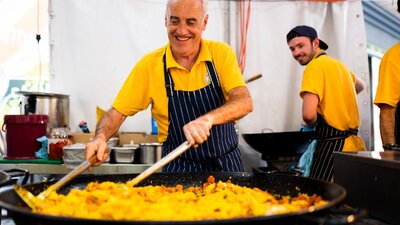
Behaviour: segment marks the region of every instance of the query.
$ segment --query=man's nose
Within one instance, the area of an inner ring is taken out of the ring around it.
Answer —
[[[297,49],[293,49],[295,50],[292,50],[292,54],[295,58],[296,57],[300,54],[300,51]]]
[[[180,34],[186,34],[188,30],[187,27],[188,26],[184,23],[180,23],[177,28],[177,32]]]

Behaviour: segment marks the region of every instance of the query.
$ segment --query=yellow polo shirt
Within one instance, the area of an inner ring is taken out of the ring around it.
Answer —
[[[164,142],[168,134],[168,102],[164,78],[164,66],[162,58],[165,52],[166,56],[166,63],[170,71],[175,86],[175,90],[192,91],[200,89],[208,85],[211,80],[207,72],[206,61],[212,61],[219,77],[224,96],[228,101],[228,92],[235,87],[246,86],[239,68],[234,51],[230,46],[224,43],[202,39],[200,53],[195,63],[190,71],[179,65],[173,58],[169,43],[165,46],[147,54],[137,63],[130,73],[114,101],[112,106],[119,112],[127,116],[131,116],[142,110],[144,110],[151,105],[151,112],[158,125],[158,130],[159,134],[158,138],[159,142]]]
[[[309,92],[315,94],[319,97],[319,103],[317,108],[317,112],[322,115],[326,122],[331,126],[339,130],[357,129],[360,125],[359,113],[358,109],[355,89],[356,77],[345,65],[338,60],[326,55],[322,55],[316,59],[317,55],[322,52],[322,50],[314,56],[314,59],[309,62],[304,71],[300,95],[302,98],[305,92]],[[361,138],[354,136],[350,136],[345,141],[343,151],[358,151],[366,149]]]
[[[390,48],[384,55],[382,59],[380,64],[378,85],[375,98],[373,103],[378,106],[380,104],[386,104],[391,106],[395,108],[400,100],[400,42]]]

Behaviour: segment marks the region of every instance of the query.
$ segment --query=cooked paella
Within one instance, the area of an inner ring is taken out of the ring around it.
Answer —
[[[328,203],[318,195],[300,194],[294,197],[286,196],[275,196],[258,188],[251,188],[234,184],[229,181],[216,181],[214,177],[210,176],[203,186],[193,186],[185,188],[181,185],[170,187],[159,185],[155,186],[131,187],[124,183],[106,182],[90,182],[84,190],[73,189],[67,195],[52,193],[33,211],[41,213],[59,216],[109,220],[155,220],[162,221],[220,219],[229,219],[271,215],[294,212],[300,210],[306,210],[323,206]]]

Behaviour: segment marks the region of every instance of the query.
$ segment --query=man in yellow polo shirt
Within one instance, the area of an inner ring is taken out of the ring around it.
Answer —
[[[129,75],[114,102],[112,107],[98,123],[94,140],[86,145],[86,159],[97,153],[98,165],[107,159],[106,142],[112,135],[116,133],[127,116],[132,116],[151,105],[151,112],[158,124],[159,142],[163,142],[163,157],[187,140],[192,147],[182,155],[165,166],[163,170],[169,172],[229,171],[244,171],[240,152],[238,148],[238,139],[233,122],[252,111],[252,102],[239,68],[232,48],[226,44],[202,39],[202,33],[205,29],[208,21],[207,6],[207,0],[168,0],[165,20],[169,41],[167,45],[147,54],[138,62]]]
[[[378,85],[374,102],[380,109],[380,130],[381,138],[384,150],[400,150],[400,103],[400,42],[390,48],[384,55],[381,61],[379,72],[379,76]],[[400,12],[400,0],[397,2],[398,12]]]
[[[331,181],[333,176],[333,151],[359,151],[364,150],[364,143],[361,138],[357,137],[357,130],[360,124],[359,115],[356,97],[357,93],[364,89],[364,84],[342,63],[338,60],[328,56],[324,51],[329,47],[326,43],[319,39],[314,28],[307,26],[296,26],[287,35],[287,42],[294,58],[302,65],[306,66],[303,75],[302,85],[300,95],[303,100],[302,115],[304,122],[310,127],[316,126],[317,145],[313,157],[313,161],[310,173],[310,177],[327,181]]]

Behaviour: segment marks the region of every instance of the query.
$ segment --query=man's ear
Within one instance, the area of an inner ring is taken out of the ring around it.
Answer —
[[[203,22],[203,30],[205,30],[207,26],[208,23],[208,19],[209,15],[207,14],[204,19]]]
[[[312,41],[313,48],[315,51],[318,47],[319,49],[319,44],[320,40],[318,38],[314,38],[313,43]]]

